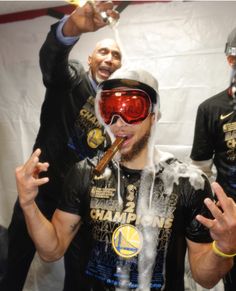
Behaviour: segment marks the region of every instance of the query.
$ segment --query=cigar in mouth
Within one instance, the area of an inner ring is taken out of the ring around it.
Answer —
[[[97,165],[94,170],[94,174],[97,176],[101,175],[104,171],[107,165],[113,157],[117,151],[118,151],[125,140],[125,138],[123,137],[117,137],[113,144],[108,149],[105,153],[104,155]]]

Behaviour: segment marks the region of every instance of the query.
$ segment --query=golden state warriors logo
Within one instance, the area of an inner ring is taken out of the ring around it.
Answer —
[[[96,148],[104,142],[105,137],[104,137],[101,129],[99,128],[95,128],[91,130],[90,130],[87,136],[87,141],[88,145],[92,148]]]
[[[112,245],[114,250],[120,257],[127,258],[131,258],[137,255],[140,251],[142,247],[143,239],[142,240],[142,235],[138,229],[134,226],[129,224],[124,224],[126,225],[122,225],[115,229],[112,236]]]

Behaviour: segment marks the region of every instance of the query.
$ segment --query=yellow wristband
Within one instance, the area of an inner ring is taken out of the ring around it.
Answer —
[[[214,240],[212,243],[212,248],[214,253],[222,257],[227,258],[231,258],[235,256],[236,256],[236,253],[232,254],[226,254],[222,252],[218,249],[216,245],[216,241]]]

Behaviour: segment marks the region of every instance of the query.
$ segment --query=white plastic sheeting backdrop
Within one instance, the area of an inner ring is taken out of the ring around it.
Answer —
[[[159,123],[157,135],[157,141],[161,149],[173,152],[181,159],[188,160],[192,142],[196,112],[198,104],[205,99],[222,90],[228,85],[230,73],[224,53],[224,46],[228,34],[236,24],[235,16],[236,2],[186,2],[148,3],[129,6],[122,12],[118,27],[119,35],[127,62],[150,71],[159,79],[160,89],[162,117]],[[39,116],[45,90],[42,83],[38,62],[38,53],[50,26],[56,20],[48,16],[44,16],[32,20],[9,23],[0,25],[0,37],[1,41],[0,52],[0,169],[0,223],[7,226],[10,220],[14,203],[17,196],[14,177],[14,169],[30,155],[32,147],[39,125]],[[54,264],[42,264],[37,258],[31,269],[25,290],[60,290],[63,279],[63,272],[61,262]],[[105,37],[114,37],[114,31],[108,27],[96,32],[82,35],[81,39],[72,52],[70,57],[79,58],[87,67],[87,57],[98,40]]]

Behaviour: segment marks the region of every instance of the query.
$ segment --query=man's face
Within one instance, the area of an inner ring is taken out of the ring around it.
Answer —
[[[235,82],[236,74],[236,56],[229,55],[228,57],[227,55],[227,60],[229,65],[230,65],[232,69],[230,77],[230,85],[233,82]]]
[[[228,57],[227,55],[227,60],[229,65],[234,69],[236,68],[236,56],[230,55]]]
[[[120,117],[117,117],[117,120],[111,125],[110,126],[111,131],[114,135],[116,137],[120,136],[126,138],[125,142],[123,143],[121,148],[120,151],[121,157],[121,161],[130,161],[139,155],[143,150],[147,149],[147,147],[150,135],[152,125],[153,125],[155,119],[154,114],[149,114],[147,118],[143,121],[142,122],[137,124],[131,125],[126,124]]]
[[[105,39],[97,44],[92,54],[88,59],[88,63],[92,77],[97,83],[99,83],[103,81],[108,79],[112,73],[121,67],[121,53],[119,48],[114,40],[110,39]]]

